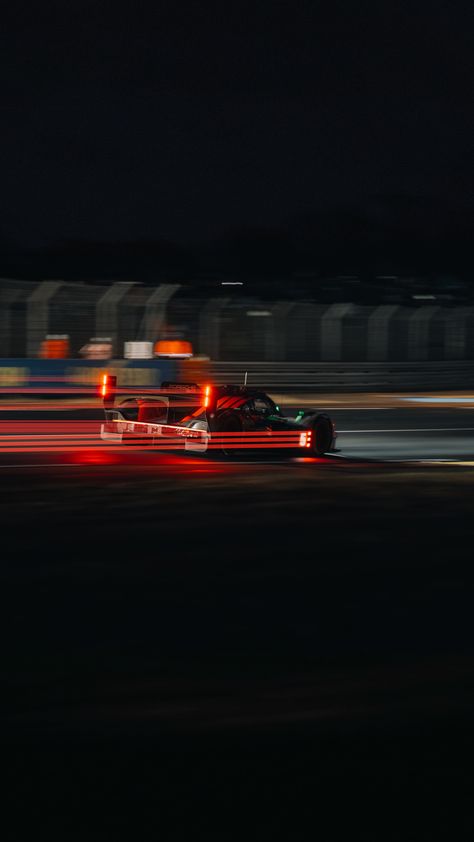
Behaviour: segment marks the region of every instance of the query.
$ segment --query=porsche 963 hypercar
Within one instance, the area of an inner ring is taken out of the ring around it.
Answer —
[[[204,385],[164,381],[158,389],[132,393],[117,388],[116,376],[104,374],[100,387],[105,412],[105,422],[101,428],[101,439],[111,443],[201,452],[216,450],[227,455],[240,455],[254,451],[273,449],[300,456],[304,455],[321,456],[334,450],[336,438],[335,426],[327,412],[300,410],[295,417],[285,416],[273,399],[260,389],[237,385]]]

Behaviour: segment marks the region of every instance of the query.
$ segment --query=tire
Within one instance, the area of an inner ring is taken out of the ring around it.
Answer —
[[[225,412],[217,418],[217,434],[224,433],[243,433],[243,428],[241,422],[237,415],[233,412]],[[222,444],[221,451],[226,457],[241,455],[242,451],[234,447],[225,448],[225,444]]]
[[[317,456],[322,456],[330,451],[333,445],[334,433],[333,424],[329,416],[324,413],[319,413],[314,419],[311,424],[311,430],[313,431],[312,442],[312,453]]]

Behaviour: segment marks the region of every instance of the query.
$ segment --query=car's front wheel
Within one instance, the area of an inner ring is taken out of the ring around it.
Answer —
[[[330,417],[325,413],[319,413],[314,419],[311,424],[312,436],[311,449],[315,456],[322,456],[327,453],[332,449],[334,437],[334,428]]]

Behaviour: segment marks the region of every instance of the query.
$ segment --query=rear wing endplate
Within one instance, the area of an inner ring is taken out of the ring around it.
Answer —
[[[116,393],[117,379],[116,375],[111,375],[106,373],[102,375],[99,388],[100,394],[103,400],[104,406],[107,410],[114,406]]]

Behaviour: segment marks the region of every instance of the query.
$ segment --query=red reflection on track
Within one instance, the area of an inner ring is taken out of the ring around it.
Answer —
[[[91,449],[89,448],[72,454],[71,462],[75,464],[92,465],[104,465],[121,464],[122,460],[120,454],[113,453],[104,449]]]

